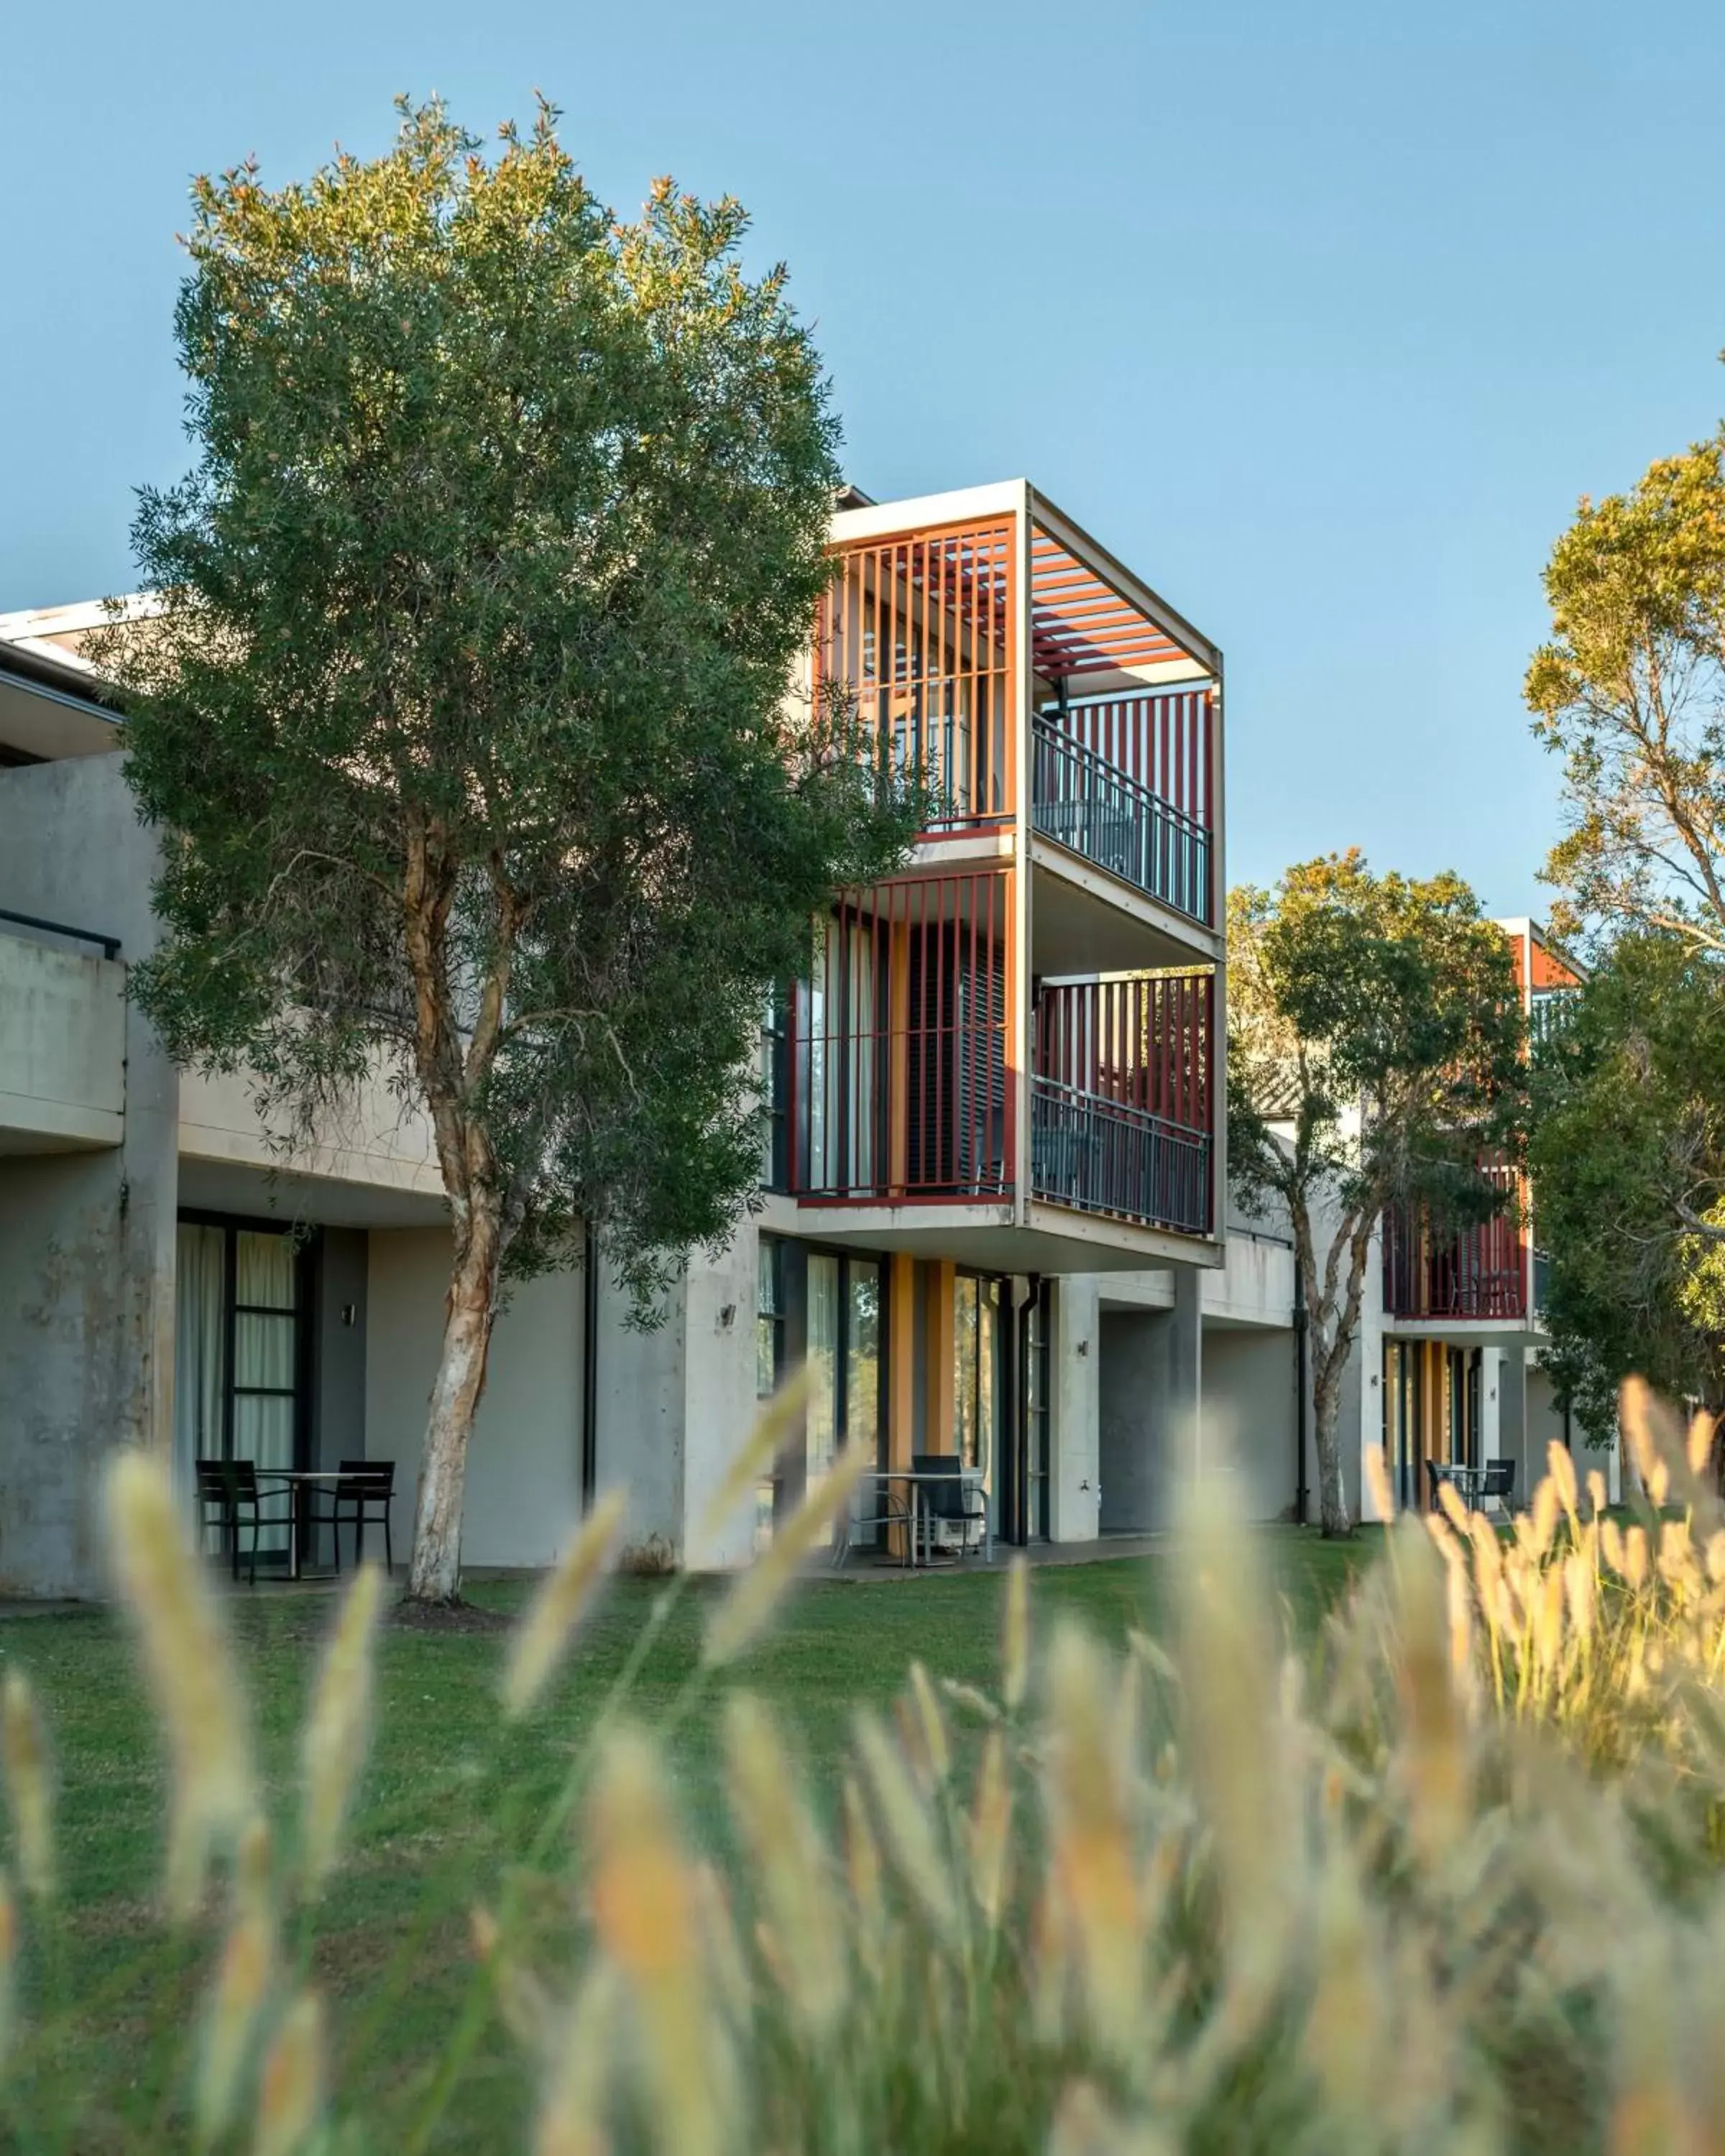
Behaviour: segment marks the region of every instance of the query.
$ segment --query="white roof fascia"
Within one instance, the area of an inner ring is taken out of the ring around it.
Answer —
[[[846,543],[891,536],[904,531],[962,523],[1024,511],[1032,492],[1025,480],[1016,480],[934,495],[877,503],[865,508],[834,512],[829,522],[834,543]]]

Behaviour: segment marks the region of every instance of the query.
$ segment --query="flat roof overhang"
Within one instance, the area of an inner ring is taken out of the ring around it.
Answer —
[[[1492,1320],[1461,1317],[1414,1320],[1385,1317],[1382,1327],[1383,1337],[1389,1338],[1439,1341],[1457,1346],[1534,1347],[1545,1344],[1548,1335],[1536,1322],[1526,1317]]]
[[[315,1174],[182,1152],[178,1160],[178,1202],[181,1209],[226,1213],[294,1224],[380,1229],[446,1225],[449,1216],[445,1197],[420,1184],[370,1183],[340,1176]]]
[[[119,747],[119,718],[95,701],[7,668],[0,654],[0,746],[33,759],[49,761],[112,752]]]
[[[879,1205],[798,1202],[774,1208],[762,1224],[816,1242],[886,1253],[896,1251],[1004,1274],[1057,1275],[1134,1271],[1175,1264],[1215,1268],[1224,1262],[1221,1243],[1033,1201],[1021,1222],[1010,1203]]]
[[[1224,956],[1224,937],[1040,834],[1032,838],[1031,943],[1034,965],[1040,975],[1078,977],[1216,965]]]

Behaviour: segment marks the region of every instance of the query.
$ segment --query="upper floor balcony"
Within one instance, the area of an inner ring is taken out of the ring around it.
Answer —
[[[69,1152],[119,1145],[124,1132],[126,974],[113,938],[0,910],[0,1153]]]
[[[1388,1209],[1383,1221],[1384,1296],[1385,1314],[1391,1320],[1450,1327],[1483,1325],[1512,1332],[1530,1328],[1535,1315],[1533,1262],[1522,1179],[1513,1168],[1499,1165],[1481,1170],[1503,1198],[1503,1209],[1484,1221],[1447,1229],[1404,1206]]]
[[[1023,481],[961,493],[842,511],[833,519],[834,575],[819,622],[814,660],[817,686],[846,696],[890,768],[918,773],[933,801],[918,859],[1009,858],[1027,868],[1033,909],[1065,928],[1071,972],[1173,965],[1219,957],[1223,867],[1221,654],[1162,599]]]
[[[845,896],[817,929],[808,973],[782,999],[766,1037],[763,1087],[771,1120],[766,1183],[806,1211],[808,1232],[886,1245],[937,1239],[944,1253],[1014,1272],[1106,1270],[1215,1255],[1219,1035],[1213,973],[1195,969],[1107,978],[1058,975],[1034,962],[1035,937],[1025,941],[1023,878],[1014,865],[949,873],[926,867]]]

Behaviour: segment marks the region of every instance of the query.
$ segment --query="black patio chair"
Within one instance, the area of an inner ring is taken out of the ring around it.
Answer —
[[[1506,1513],[1512,1512],[1517,1464],[1511,1459],[1499,1457],[1490,1460],[1486,1463],[1480,1493],[1481,1504],[1493,1497],[1501,1502]]]
[[[960,1525],[959,1548],[961,1559],[971,1548],[969,1527],[975,1524],[983,1529],[978,1547],[986,1547],[988,1537],[987,1495],[976,1481],[966,1477],[956,1455],[912,1455],[912,1469],[918,1479],[918,1502],[930,1521]]]
[[[353,1525],[355,1564],[362,1561],[365,1529],[367,1525],[382,1527],[385,1543],[387,1570],[393,1577],[393,1548],[390,1525],[395,1462],[344,1459],[340,1462],[340,1476],[335,1486],[333,1514],[339,1570],[339,1528],[343,1518]]]
[[[1434,1511],[1440,1509],[1440,1490],[1444,1483],[1450,1479],[1450,1463],[1439,1460],[1434,1457],[1426,1460],[1429,1481],[1430,1507]]]
[[[212,1507],[230,1559],[232,1578],[238,1582],[240,1560],[239,1535],[242,1526],[249,1525],[252,1532],[248,1582],[254,1586],[259,1537],[261,1527],[285,1527],[290,1536],[295,1532],[291,1492],[280,1492],[286,1501],[286,1510],[280,1513],[264,1509],[278,1496],[275,1491],[260,1496],[254,1461],[199,1459],[195,1464],[201,1543],[209,1527]]]

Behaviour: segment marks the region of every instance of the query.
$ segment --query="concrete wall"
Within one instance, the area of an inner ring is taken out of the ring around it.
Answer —
[[[8,1132],[46,1142],[46,1150],[58,1143],[118,1145],[123,1134],[126,976],[123,965],[0,932],[0,1151],[16,1148]]]
[[[421,1107],[407,1106],[383,1078],[367,1085],[321,1128],[316,1142],[290,1150],[259,1121],[250,1084],[244,1076],[186,1071],[180,1078],[178,1147],[185,1156],[271,1170],[282,1169],[374,1188],[439,1194],[442,1188],[429,1119]]]
[[[122,1168],[116,1149],[100,1152],[0,1158],[0,1594],[93,1595],[103,1584],[95,1506],[101,1458],[127,1426],[125,1303],[119,1257]]]
[[[701,1259],[690,1267],[684,1301],[685,1441],[683,1557],[693,1567],[709,1568],[745,1563],[752,1553],[754,1514],[752,1492],[724,1519],[708,1522],[706,1517],[719,1485],[750,1437],[757,1415],[754,1331],[758,1237],[753,1223],[745,1223],[723,1255]]]
[[[90,1504],[102,1455],[116,1442],[171,1444],[177,1078],[146,1022],[129,1003],[125,1012],[125,1122],[121,1146],[103,1154],[0,1163],[0,1577],[12,1592],[90,1594],[100,1584]],[[146,955],[157,937],[149,893],[157,857],[152,837],[138,824],[117,756],[100,756],[0,771],[0,906],[120,938],[125,961]]]
[[[601,1276],[596,1386],[597,1486],[601,1493],[621,1485],[629,1495],[623,1537],[632,1561],[649,1565],[672,1562],[683,1550],[685,1522],[686,1281],[677,1281],[658,1309],[658,1323],[646,1329],[629,1322],[629,1301],[609,1280]],[[747,1305],[752,1326],[753,1293]]]
[[[1055,1543],[1094,1540],[1101,1530],[1101,1378],[1104,1365],[1103,1334],[1096,1279],[1092,1276],[1058,1279],[1053,1286],[1049,1372],[1051,1414],[1050,1449],[1050,1535]]]
[[[345,1458],[366,1457],[366,1432],[368,1248],[365,1232],[331,1227],[322,1231],[318,1252],[313,1319],[314,1363],[311,1407],[311,1456],[313,1466],[336,1466]]]
[[[466,1564],[547,1565],[560,1554],[580,1513],[582,1290],[579,1274],[566,1271],[517,1286],[494,1330],[490,1372],[470,1448],[462,1554]],[[409,1553],[427,1404],[439,1356],[449,1260],[449,1231],[441,1229],[373,1230],[369,1235],[366,1302],[366,1457],[397,1461],[393,1529],[398,1563]]]
[[[1268,1520],[1290,1516],[1296,1477],[1293,1452],[1296,1435],[1294,1344],[1292,1330],[1206,1326],[1204,1344],[1203,1441],[1206,1464],[1226,1476],[1232,1501],[1244,1519]]]
[[[1173,1318],[1171,1312],[1106,1309],[1101,1312],[1099,1410],[1100,1528],[1103,1533],[1143,1533],[1170,1526],[1175,1495],[1175,1471],[1165,1412],[1171,1380]]]
[[[754,1341],[759,1229],[746,1220],[724,1252],[696,1254],[660,1307],[655,1325],[634,1323],[629,1298],[602,1271],[595,1379],[597,1481],[600,1491],[621,1485],[629,1495],[624,1541],[631,1561],[649,1566],[672,1562],[715,1569],[747,1562],[752,1552],[754,1496],[751,1490],[722,1519],[708,1517],[716,1491],[753,1430],[758,1413]]]

